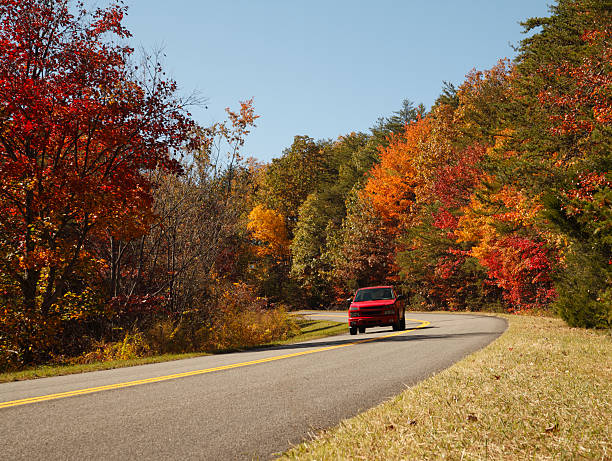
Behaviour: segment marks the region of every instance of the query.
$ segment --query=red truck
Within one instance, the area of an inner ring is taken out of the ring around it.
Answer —
[[[350,334],[365,333],[366,327],[381,326],[392,326],[395,331],[405,330],[405,310],[403,302],[403,295],[398,295],[392,286],[376,286],[358,289],[354,297],[349,298],[350,305],[348,313]]]

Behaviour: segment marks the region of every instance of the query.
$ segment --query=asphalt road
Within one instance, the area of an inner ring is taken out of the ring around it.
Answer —
[[[506,322],[499,318],[470,315],[407,313],[407,329],[421,327],[412,331],[394,332],[389,328],[373,328],[358,336],[341,335],[278,348],[202,357],[172,362],[28,381],[0,384],[0,460],[134,459],[268,459],[315,433],[387,400],[409,386],[447,367],[456,361],[491,342],[505,330]],[[330,313],[326,317],[337,321],[343,318]],[[325,319],[319,312],[315,318]]]

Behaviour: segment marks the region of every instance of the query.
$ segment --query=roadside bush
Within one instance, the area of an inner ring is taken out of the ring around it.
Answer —
[[[158,322],[146,332],[146,338],[151,350],[157,354],[212,351],[246,348],[289,338],[299,333],[299,326],[284,306],[268,306],[267,299],[255,296],[255,288],[243,283],[220,282],[210,288],[205,305],[199,308],[185,311],[176,319],[165,319]]]
[[[206,309],[193,309],[188,311],[184,311],[177,319],[167,318],[158,322],[146,332],[146,337],[149,345],[156,354],[194,352],[205,351],[211,327],[210,315]]]
[[[64,346],[55,349],[39,359],[37,363],[78,364],[133,359],[160,354],[216,351],[246,348],[286,339],[299,333],[299,326],[284,306],[270,306],[267,299],[255,296],[255,288],[243,283],[230,283],[220,279],[211,287],[202,305],[173,316],[159,310],[153,302],[123,303],[124,306],[145,306],[144,310],[127,309],[110,311],[91,319],[71,319],[66,322],[67,332],[56,339]],[[0,336],[0,371],[17,370],[29,364],[12,346],[20,338],[2,333],[3,327]],[[46,325],[42,322],[25,322],[20,317],[19,325],[31,324],[37,327],[36,331],[23,331],[22,339],[33,345],[33,337],[40,338],[47,345],[51,334],[38,331]],[[5,328],[11,318],[2,313]],[[61,331],[56,325],[51,325],[54,332]],[[41,344],[40,350],[49,351]],[[13,328],[6,331],[22,331]],[[77,338],[79,331],[84,334]]]
[[[62,326],[60,319],[56,316],[45,319],[40,313],[26,309],[16,300],[4,300],[0,298],[0,372],[20,368],[31,363],[42,363],[48,360],[51,352],[58,345],[58,336]]]
[[[207,344],[207,349],[214,350],[239,349],[245,347],[251,347],[279,340],[283,340],[295,335],[299,332],[299,328],[283,306],[268,310],[252,307],[241,312],[227,312],[215,321],[216,325],[211,329]]]
[[[69,360],[70,363],[81,364],[119,360],[127,360],[134,359],[151,355],[151,348],[142,334],[138,332],[133,333],[126,333],[122,341],[109,343],[101,342],[96,344],[94,350],[84,354],[82,356]]]
[[[609,261],[595,253],[589,252],[582,248],[576,248],[565,258],[565,267],[556,283],[558,298],[555,304],[558,314],[571,326],[589,328],[612,328],[612,266]]]
[[[234,283],[230,285],[217,287],[217,292],[213,294],[217,304],[208,333],[205,348],[209,350],[238,349],[244,347],[250,347],[273,341],[285,339],[299,333],[299,328],[284,306],[275,306],[269,309],[266,299],[256,296],[254,288],[242,283]]]

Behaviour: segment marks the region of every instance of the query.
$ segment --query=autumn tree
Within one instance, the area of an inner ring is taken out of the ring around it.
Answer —
[[[256,258],[250,264],[250,269],[245,271],[245,277],[257,285],[259,294],[267,298],[269,302],[294,302],[301,297],[296,295],[299,290],[298,285],[289,275],[291,260],[289,248],[298,220],[300,206],[310,194],[319,189],[329,175],[327,160],[323,151],[328,142],[315,140],[307,136],[295,136],[292,145],[283,152],[282,156],[262,167],[257,180],[257,190],[249,217],[248,232]]]
[[[273,159],[266,169],[261,192],[262,200],[268,208],[273,209],[283,214],[288,221],[289,230],[291,234],[297,220],[299,207],[309,194],[317,189],[320,184],[325,180],[326,172],[326,160],[321,148],[327,143],[323,141],[317,141],[307,136],[295,136],[292,146],[285,150],[280,158]]]
[[[286,218],[279,212],[266,208],[263,204],[258,204],[249,212],[247,227],[249,242],[249,248],[253,256],[244,272],[245,280],[251,281],[257,289],[260,296],[264,297],[268,303],[284,301],[294,293],[294,285],[289,276],[290,264],[290,241],[288,237]]]
[[[372,170],[369,179],[364,188],[365,196],[386,224],[392,228],[397,229],[407,224],[414,209],[416,195],[420,177],[419,173],[421,145],[426,141],[431,129],[428,119],[421,119],[407,125],[402,133],[390,135],[389,146],[380,148],[380,162]]]
[[[304,287],[306,297],[312,305],[329,305],[336,301],[338,288],[333,277],[333,263],[331,253],[335,250],[336,238],[347,212],[346,201],[351,191],[362,187],[365,180],[365,174],[376,159],[376,148],[373,144],[373,137],[363,133],[353,133],[340,137],[322,149],[326,159],[326,179],[316,191],[310,194],[300,207],[299,216],[291,246],[292,256],[292,276]]]
[[[508,140],[514,131],[505,125],[507,118],[505,108],[517,97],[512,86],[515,69],[507,60],[502,60],[492,68],[483,72],[471,71],[457,92],[458,104],[453,118],[463,141],[457,144],[477,142],[459,154],[459,161],[451,172],[443,173],[435,188],[442,192],[440,185],[448,181],[459,185],[464,184],[463,193],[455,188],[446,192],[461,198],[456,204],[460,207],[453,212],[457,218],[454,230],[455,243],[461,245],[470,259],[485,270],[483,281],[488,287],[496,287],[507,310],[521,310],[533,307],[546,308],[555,297],[551,279],[554,268],[555,252],[544,236],[539,224],[538,214],[541,209],[538,197],[527,194],[522,183],[502,168],[503,162],[516,154],[508,146]],[[464,155],[470,152],[478,153],[477,157]],[[461,171],[471,172],[467,178]],[[488,288],[489,293],[496,291]]]
[[[280,260],[288,257],[289,245],[289,241],[287,236],[286,223],[285,219],[280,213],[270,209],[266,209],[263,205],[257,205],[249,214],[249,218],[247,228],[251,233],[252,237],[256,243],[256,253],[260,256],[271,256]]]
[[[131,36],[122,24],[125,8],[117,4],[90,13],[82,9],[72,12],[68,0],[1,0],[0,5],[0,174],[0,269],[3,286],[1,293],[3,305],[2,338],[13,337],[18,359],[27,362],[35,359],[36,351],[43,355],[46,350],[32,338],[46,336],[50,342],[55,331],[45,331],[45,327],[70,314],[66,309],[88,303],[71,303],[75,296],[87,290],[84,278],[97,263],[84,249],[89,237],[107,232],[122,237],[139,235],[146,231],[151,207],[150,183],[145,172],[158,168],[176,172],[179,168],[170,153],[187,143],[193,124],[186,113],[184,103],[176,94],[176,83],[162,78],[160,65],[154,62],[143,72],[130,64],[132,49],[114,42]],[[10,333],[4,330],[10,324]]]
[[[413,295],[413,303],[419,308],[433,309],[441,308],[479,310],[485,305],[496,301],[496,289],[490,289],[485,283],[487,276],[486,270],[470,252],[473,242],[460,242],[456,235],[459,225],[476,187],[482,179],[482,172],[480,164],[485,152],[484,146],[474,145],[461,150],[434,169],[432,182],[422,189],[418,217],[409,228],[405,229],[400,238],[404,247],[397,258],[405,288]]]
[[[521,97],[509,106],[509,123],[514,131],[509,146],[517,153],[501,166],[523,183],[531,196],[541,196],[543,218],[560,243],[561,258],[560,271],[555,281],[559,298],[556,304],[562,316],[573,325],[607,327],[612,319],[610,298],[612,291],[612,274],[608,256],[612,253],[610,243],[610,213],[611,122],[610,115],[610,32],[611,10],[609,1],[583,0],[575,1],[561,0],[551,8],[551,15],[546,18],[532,18],[525,22],[526,31],[537,31],[522,42],[517,62],[517,74],[512,86]]]
[[[350,192],[346,199],[347,213],[338,232],[330,239],[329,252],[332,265],[332,278],[338,299],[345,299],[348,294],[360,287],[397,282],[398,269],[395,263],[395,242],[394,235],[388,231],[382,219],[372,206],[363,196],[358,188]]]
[[[152,173],[154,214],[147,232],[137,237],[119,239],[110,237],[96,248],[96,255],[109,262],[105,277],[111,286],[111,307],[118,313],[129,311],[133,314],[143,312],[139,322],[129,318],[131,324],[142,326],[147,323],[143,310],[149,304],[154,303],[168,314],[179,317],[185,310],[196,310],[203,307],[207,291],[216,276],[234,280],[241,271],[248,245],[244,236],[246,229],[245,215],[248,211],[248,197],[254,195],[254,169],[242,157],[241,148],[248,133],[257,118],[251,100],[241,102],[239,110],[226,109],[228,119],[205,129],[197,128],[201,141],[199,148],[183,153],[183,172],[179,175],[159,169]],[[116,317],[115,326],[121,323]]]

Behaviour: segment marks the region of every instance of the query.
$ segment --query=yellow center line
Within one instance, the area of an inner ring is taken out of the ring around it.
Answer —
[[[100,392],[108,390],[124,388],[176,379],[247,366],[316,353],[379,340],[396,336],[422,328],[430,324],[430,322],[421,320],[405,319],[412,321],[422,323],[418,327],[411,329],[373,338],[366,339],[338,345],[324,347],[312,350],[298,352],[250,361],[204,369],[151,378],[107,385],[82,389],[77,390],[10,401],[0,403],[0,409],[64,398]]]

